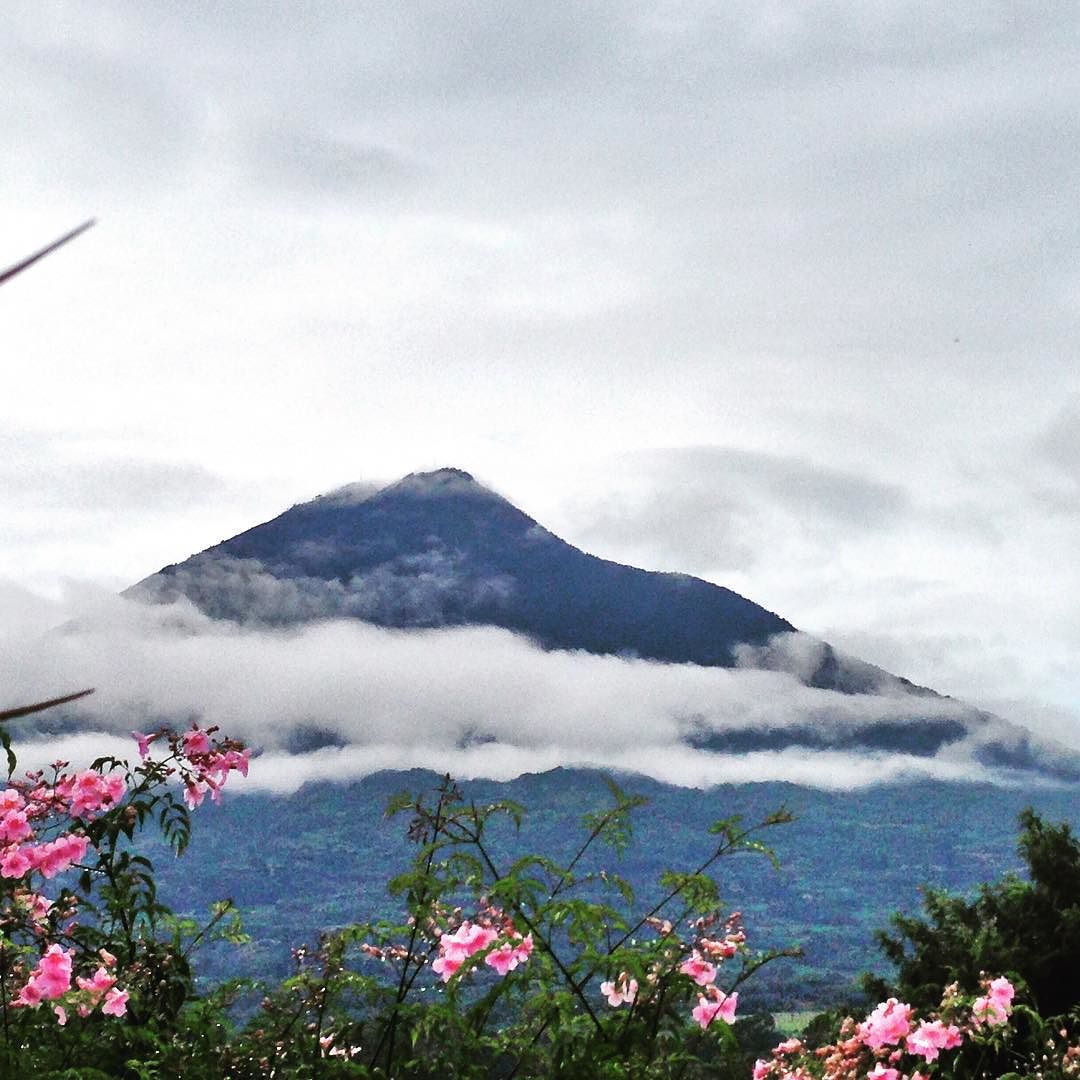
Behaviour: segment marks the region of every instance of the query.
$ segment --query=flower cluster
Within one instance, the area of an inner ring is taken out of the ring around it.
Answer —
[[[639,986],[638,981],[630,976],[624,971],[619,974],[615,980],[602,982],[600,986],[601,993],[606,997],[609,1005],[615,1007],[625,1004],[633,1005],[636,999]]]
[[[54,943],[47,948],[14,1001],[13,1005],[35,1008],[44,1001],[55,1001],[62,998],[70,1005],[75,1005],[80,1016],[87,1016],[100,1004],[102,1014],[118,1017],[126,1013],[129,992],[116,988],[116,978],[107,970],[117,963],[115,958],[105,950],[100,951],[101,964],[90,978],[75,977],[76,991],[72,987],[73,951]],[[62,1025],[67,1023],[67,1011],[63,1005],[58,1004],[53,1008],[58,1021]]]
[[[220,801],[220,792],[230,772],[237,771],[247,777],[251,752],[239,742],[231,739],[215,740],[211,738],[218,729],[214,727],[204,730],[196,724],[181,736],[165,731],[149,734],[135,731],[130,734],[136,741],[141,759],[146,760],[150,755],[150,745],[159,738],[166,738],[170,751],[170,758],[180,763],[180,774],[184,789],[184,800],[190,810],[199,807],[208,793],[215,802]]]
[[[675,956],[685,956],[677,966],[678,973],[686,976],[702,990],[692,1011],[693,1018],[705,1031],[718,1017],[729,1024],[734,1021],[738,998],[738,993],[727,994],[715,984],[720,964],[745,949],[746,936],[741,926],[741,915],[737,911],[719,925],[720,913],[713,913],[691,921],[689,925],[696,938],[691,946],[682,945],[670,921],[653,917],[646,920],[647,924],[660,935],[661,940],[669,942],[674,946]],[[600,990],[612,1008],[623,1004],[634,1005],[639,991],[639,982],[624,971],[613,980],[601,983]],[[647,978],[651,985],[657,985],[666,965],[661,961],[654,965]]]
[[[972,1006],[974,1023],[994,1026],[1006,1023],[1009,1016],[1014,995],[1014,989],[1007,979],[1002,977],[991,981],[987,987],[987,993],[976,999]]]
[[[717,1017],[729,1024],[734,1023],[738,997],[738,993],[726,994],[714,985],[709,985],[706,989],[706,994],[699,995],[698,1005],[693,1008],[692,1013],[693,1018],[704,1031],[714,1022]]]
[[[947,987],[941,1007],[947,1015],[918,1019],[912,1006],[891,998],[879,1004],[861,1024],[848,1017],[840,1028],[840,1041],[812,1052],[812,1057],[822,1064],[822,1080],[852,1080],[864,1076],[874,1080],[927,1080],[927,1074],[921,1070],[938,1059],[942,1051],[955,1050],[984,1027],[1006,1024],[1011,1011],[1015,990],[1007,978],[1001,977],[984,982],[982,995],[966,1010],[955,986]],[[773,1049],[771,1061],[758,1060],[753,1072],[753,1080],[802,1080],[812,1075],[807,1069],[810,1054],[799,1039],[789,1039]]]
[[[230,770],[247,771],[248,751],[232,740],[213,741],[197,726],[180,737],[164,731],[150,736],[135,733],[144,762],[152,740],[166,738],[172,753],[164,762],[148,762],[132,772],[117,761],[108,773],[97,769],[70,772],[66,761],[55,762],[48,775],[42,770],[29,772],[0,791],[0,879],[7,879],[0,901],[0,939],[12,942],[19,931],[38,937],[40,953],[32,969],[16,963],[13,1005],[30,1009],[51,1001],[59,1024],[66,1024],[68,1007],[85,1017],[98,1007],[104,1015],[121,1016],[127,1011],[128,991],[117,987],[116,959],[104,949],[91,957],[91,969],[84,975],[74,973],[76,951],[52,939],[60,927],[65,943],[72,940],[78,901],[68,889],[61,893],[60,905],[42,893],[35,877],[48,881],[74,867],[92,871],[101,856],[91,839],[96,818],[117,810],[134,815],[134,806],[124,809],[125,798],[143,795],[153,786],[178,774],[189,806],[197,804],[207,789],[216,797]]]
[[[82,832],[82,824],[117,805],[123,798],[127,788],[124,778],[115,774],[106,776],[94,771],[71,773],[64,772],[67,762],[56,762],[53,768],[55,775],[50,783],[41,771],[27,773],[24,779],[13,781],[0,795],[0,878],[23,879],[37,871],[45,878],[53,878],[84,858],[89,841]],[[56,829],[59,822],[64,828],[50,840],[43,840],[44,832]]]
[[[503,977],[528,959],[533,949],[532,933],[523,936],[516,930],[512,921],[499,909],[484,904],[476,921],[465,920],[452,932],[446,931],[438,932],[438,955],[432,963],[432,969],[445,982],[449,981],[469,958],[482,952],[485,963]]]

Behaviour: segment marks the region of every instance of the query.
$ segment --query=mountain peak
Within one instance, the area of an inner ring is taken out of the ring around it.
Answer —
[[[444,467],[432,471],[411,473],[385,488],[379,494],[408,494],[420,496],[438,496],[468,494],[491,494],[483,485],[479,484],[470,473],[455,467]]]

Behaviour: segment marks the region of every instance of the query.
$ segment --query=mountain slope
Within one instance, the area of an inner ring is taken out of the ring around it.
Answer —
[[[795,631],[788,621],[729,590],[686,575],[644,571],[589,555],[553,535],[527,515],[456,468],[412,475],[372,495],[357,495],[354,489],[317,498],[148,578],[128,591],[132,595],[164,601],[184,594],[211,617],[285,625],[327,616],[351,616],[388,627],[419,627],[486,624],[526,634],[544,647],[636,656],[663,661],[731,666],[738,646],[764,646],[774,634]]]

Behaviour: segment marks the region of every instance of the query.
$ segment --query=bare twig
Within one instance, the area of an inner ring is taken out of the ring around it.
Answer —
[[[94,688],[88,688],[75,693],[59,697],[30,705],[17,707],[0,712],[0,722],[11,720],[35,713],[49,708],[83,698],[94,692]]]
[[[81,234],[95,224],[95,219],[89,219],[63,236],[38,251],[0,272],[0,284],[2,284],[29,267],[45,256],[56,250]]]

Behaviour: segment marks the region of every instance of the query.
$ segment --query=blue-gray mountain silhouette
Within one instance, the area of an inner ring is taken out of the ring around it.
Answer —
[[[733,665],[737,646],[765,646],[774,634],[795,631],[788,621],[732,591],[686,575],[646,571],[588,555],[541,527],[535,520],[458,469],[447,469],[410,476],[370,495],[351,488],[314,499],[140,582],[131,592],[163,599],[183,593],[211,617],[285,625],[318,617],[350,615],[387,627],[424,627],[487,624],[525,634],[543,646],[706,665]]]
[[[211,618],[279,627],[328,618],[358,618],[384,627],[413,628],[491,625],[524,635],[545,649],[580,650],[666,662],[729,667],[737,665],[786,670],[808,686],[847,694],[884,693],[911,698],[910,714],[898,719],[846,723],[843,727],[781,724],[767,730],[696,733],[689,717],[687,740],[703,749],[738,752],[794,746],[842,749],[859,747],[927,756],[990,725],[996,736],[981,743],[975,755],[997,766],[1079,773],[1065,758],[1055,761],[1019,729],[972,708],[948,717],[924,705],[935,693],[802,634],[787,620],[729,589],[687,575],[647,571],[589,555],[551,533],[525,513],[457,468],[409,475],[380,491],[356,485],[316,498],[149,577],[128,590],[129,596],[162,603],[185,597]],[[302,732],[304,748],[321,743],[319,731]]]

